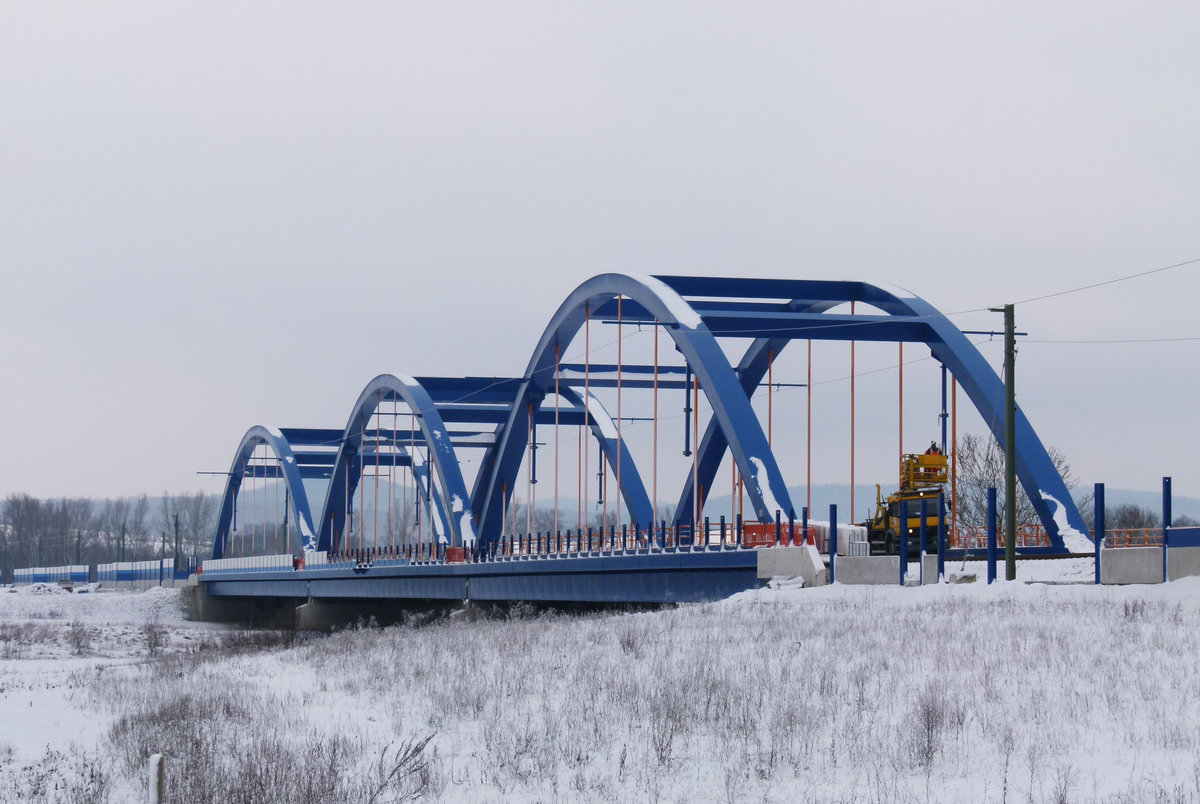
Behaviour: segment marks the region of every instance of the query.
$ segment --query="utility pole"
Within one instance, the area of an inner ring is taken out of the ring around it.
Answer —
[[[1005,564],[1006,580],[1016,580],[1016,475],[1015,418],[1016,413],[1015,392],[1015,316],[1013,304],[1007,304],[1000,308],[989,308],[993,312],[1002,312],[1004,316],[1004,345],[1005,349],[1004,370],[1005,404],[1005,442],[1004,446],[1005,460]]]
[[[177,512],[173,514],[174,534],[174,556],[175,570],[179,569],[178,564],[179,560],[180,544],[179,517]]]

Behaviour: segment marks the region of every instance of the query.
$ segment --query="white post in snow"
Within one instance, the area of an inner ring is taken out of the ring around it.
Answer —
[[[152,754],[148,760],[148,804],[161,804],[164,800],[164,758],[162,754]]]

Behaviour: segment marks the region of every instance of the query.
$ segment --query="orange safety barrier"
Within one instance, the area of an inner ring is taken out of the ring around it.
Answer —
[[[774,523],[769,524],[757,523],[744,523],[742,527],[742,542],[744,547],[751,548],[776,545],[776,527]],[[789,542],[789,528],[788,523],[782,522],[779,529],[779,544],[786,546]],[[796,522],[794,532],[795,544],[800,545],[804,543],[802,526]]]
[[[459,546],[447,546],[445,553],[445,563],[465,563],[466,559],[466,552],[465,547]]]
[[[975,527],[961,527],[949,533],[948,544],[955,549],[961,548],[972,550],[987,549],[987,528]],[[1051,544],[1048,535],[1042,527],[1034,525],[1018,525],[1017,529],[1016,546],[1021,547],[1046,547]],[[1006,544],[1006,534],[1000,529],[997,533],[997,546],[1003,548]]]
[[[1146,547],[1162,547],[1162,528],[1128,528],[1105,530],[1105,548]]]

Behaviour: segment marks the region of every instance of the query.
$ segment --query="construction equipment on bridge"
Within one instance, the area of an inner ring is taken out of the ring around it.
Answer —
[[[877,502],[874,516],[869,522],[860,523],[867,528],[871,554],[899,555],[900,546],[900,527],[906,527],[908,535],[908,551],[910,555],[919,554],[919,537],[921,525],[921,501],[926,500],[926,520],[928,552],[935,553],[941,524],[938,503],[939,494],[948,480],[948,458],[934,445],[924,454],[906,454],[901,457],[899,490],[884,499],[882,495],[881,486],[877,484]],[[907,523],[901,523],[901,504],[907,502]]]

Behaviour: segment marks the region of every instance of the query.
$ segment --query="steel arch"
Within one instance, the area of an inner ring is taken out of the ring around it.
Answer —
[[[793,338],[922,342],[957,379],[998,439],[1003,431],[1002,382],[973,344],[933,306],[907,291],[862,282],[654,276],[649,277],[609,272],[583,282],[563,301],[546,327],[520,380],[493,380],[504,392],[485,398],[489,404],[503,402],[493,443],[484,455],[472,495],[468,495],[448,430],[435,402],[420,382],[410,377],[379,375],[364,388],[343,431],[329,431],[329,443],[341,437],[332,467],[317,534],[297,461],[306,462],[278,429],[252,427],[242,439],[229,472],[214,544],[214,558],[224,555],[246,464],[258,444],[268,444],[275,453],[295,507],[301,547],[331,549],[345,526],[347,488],[360,482],[355,457],[362,453],[365,424],[381,400],[402,399],[417,415],[429,462],[412,452],[421,500],[441,519],[441,539],[456,544],[485,543],[500,536],[505,493],[511,494],[528,439],[529,420],[555,390],[555,363],[590,317],[603,318],[615,311],[617,299],[625,299],[627,318],[664,326],[696,377],[715,413],[697,447],[699,489],[709,489],[725,450],[729,448],[747,483],[747,493],[759,521],[771,522],[776,512],[793,514],[788,491],[749,398],[765,376],[770,353],[778,354]],[[1063,550],[1063,534],[1072,531],[1088,536],[1087,528],[1053,463],[1022,411],[1017,409],[1017,473],[1051,538],[1052,550]],[[609,465],[622,463],[621,492],[635,525],[651,526],[654,514],[636,465],[602,405],[592,395],[586,402],[577,389],[559,385],[558,393],[576,407],[576,417],[591,428]],[[734,369],[716,340],[730,335],[755,339]],[[829,311],[852,300],[870,305],[886,315],[841,315]],[[693,480],[689,478],[679,499],[685,525],[693,509]],[[585,406],[591,414],[586,420],[578,411]]]
[[[909,291],[861,282],[838,282],[803,280],[778,280],[772,293],[785,286],[797,317],[818,317],[838,305],[854,301],[870,305],[894,317],[905,317],[917,341],[925,343],[938,361],[950,370],[999,441],[1003,441],[1006,416],[1003,409],[1003,383],[972,342],[934,306]],[[1064,551],[1063,533],[1071,531],[1090,539],[1089,531],[1069,492],[1037,434],[1018,405],[1016,413],[1017,474],[1051,541],[1050,553]],[[756,339],[739,362],[738,375],[746,395],[751,395],[765,377],[770,353],[778,354],[795,335]],[[701,488],[710,488],[726,446],[722,431],[711,421],[700,444],[699,477]],[[856,331],[855,316],[839,316],[823,328],[818,320],[803,330],[803,338],[852,340]],[[713,282],[710,292],[731,295],[729,285],[749,283],[757,280],[694,279],[686,277],[662,277],[664,282],[698,290]],[[680,505],[691,504],[692,488],[690,479],[682,491]],[[865,327],[879,324],[877,316],[861,316]],[[1022,552],[1036,552],[1039,548],[1024,548]],[[879,340],[909,340],[887,337]]]
[[[352,409],[339,447],[321,516],[318,550],[337,550],[343,533],[347,509],[346,495],[360,482],[354,460],[360,453],[366,423],[376,411],[379,403],[397,398],[405,402],[416,416],[422,438],[427,448],[432,471],[426,482],[430,487],[425,497],[432,498],[442,526],[438,537],[456,546],[474,543],[475,530],[469,495],[451,441],[450,435],[431,397],[416,379],[405,375],[380,374],[367,384]],[[420,471],[414,455],[413,473]]]
[[[656,277],[607,272],[587,280],[572,292],[553,315],[531,357],[507,422],[500,428],[496,445],[488,454],[481,469],[483,484],[477,484],[473,503],[481,541],[484,545],[500,536],[503,489],[511,489],[526,445],[529,416],[553,390],[556,358],[600,306],[619,297],[631,299],[663,325],[691,367],[713,410],[714,419],[726,434],[746,483],[746,489],[759,521],[772,522],[777,509],[785,515],[791,512],[791,501],[783,479],[754,411],[725,355],[698,313],[673,289]]]
[[[249,429],[243,437],[237,449],[228,474],[217,523],[217,529],[212,558],[219,559],[224,556],[231,524],[235,515],[236,497],[244,476],[246,464],[258,446],[264,444],[270,447],[279,460],[283,479],[289,492],[297,517],[297,546],[301,549],[313,549],[316,545],[310,508],[295,455],[288,441],[278,429],[272,427],[254,426]],[[288,549],[296,549],[291,544]]]

